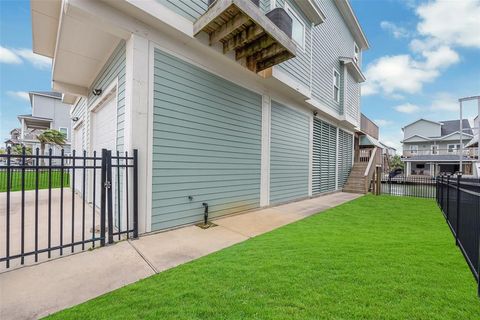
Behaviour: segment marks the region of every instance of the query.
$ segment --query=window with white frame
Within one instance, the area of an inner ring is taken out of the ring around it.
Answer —
[[[68,128],[64,127],[60,127],[59,130],[61,132],[65,135],[66,139],[68,139]]]
[[[438,146],[436,145],[431,145],[431,154],[434,155],[438,154]]]
[[[333,70],[333,97],[336,102],[339,102],[340,98],[340,75],[338,71],[337,70]]]
[[[418,145],[411,145],[410,147],[410,151],[413,155],[414,154],[418,153]]]
[[[285,10],[289,15],[292,19],[292,38],[303,50],[305,47],[305,25],[299,15],[286,3],[285,4]]]
[[[354,45],[354,54],[353,58],[356,63],[359,64],[360,58],[360,50],[357,44],[355,42]]]
[[[460,144],[448,144],[448,151],[449,153],[453,153],[457,151],[458,150],[460,150]]]

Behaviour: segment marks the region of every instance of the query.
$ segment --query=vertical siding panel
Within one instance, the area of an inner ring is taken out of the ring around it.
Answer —
[[[335,189],[336,163],[336,127],[333,126],[317,118],[314,119],[313,154],[313,164],[312,187],[312,193],[317,194],[325,192],[334,191]]]
[[[208,202],[211,217],[238,212],[259,207],[260,195],[261,139],[261,116],[262,96],[252,92],[156,49],[154,65],[154,99],[152,203],[152,230],[156,230],[200,221],[203,216],[202,202]]]
[[[351,170],[352,166],[353,139],[352,135],[340,129],[339,132],[338,169],[339,170],[338,175],[338,185],[339,189],[343,188],[343,187],[347,180]]]
[[[270,173],[271,177],[270,188],[270,202],[274,204],[307,197],[308,193],[309,155],[309,119],[307,115],[303,113],[284,106],[272,100],[271,131],[271,158]]]

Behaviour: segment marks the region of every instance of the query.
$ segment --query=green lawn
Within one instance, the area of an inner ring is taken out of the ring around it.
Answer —
[[[11,187],[10,191],[17,191],[21,190],[22,182],[22,175],[20,169],[15,169],[11,173]],[[36,174],[34,169],[28,169],[25,173],[25,190],[34,190],[36,183]],[[38,179],[39,189],[44,189],[48,188],[49,184],[49,175],[48,170],[40,170],[38,175]],[[58,170],[52,170],[51,176],[51,180],[52,188],[59,188],[61,185],[61,172]],[[6,192],[7,188],[7,174],[5,170],[1,170],[0,173],[0,192]],[[63,186],[68,188],[69,184],[69,172],[64,170],[63,177]]]
[[[480,319],[480,304],[474,279],[434,201],[422,199],[381,196],[366,196],[343,205],[154,276],[53,315],[53,319],[311,319]],[[92,283],[96,279],[92,273]]]

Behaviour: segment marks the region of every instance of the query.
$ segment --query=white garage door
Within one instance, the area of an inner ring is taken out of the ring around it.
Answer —
[[[112,150],[112,156],[115,152],[116,148],[116,102],[115,95],[112,95],[112,97],[106,101],[100,106],[93,111],[91,118],[91,142],[92,144],[91,151],[97,151],[97,157],[101,157],[101,150],[104,149]],[[96,174],[95,203],[98,207],[100,204],[101,191],[100,184],[100,177],[101,171],[99,168]]]

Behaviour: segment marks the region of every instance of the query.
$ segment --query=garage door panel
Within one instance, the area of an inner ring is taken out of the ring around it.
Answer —
[[[272,101],[271,122],[271,141],[270,164],[270,203],[275,204],[303,198],[308,196],[309,147],[309,116],[299,111],[294,110],[275,101]]]
[[[211,217],[248,210],[259,206],[260,187],[261,137],[261,96],[160,51],[155,49],[154,79],[155,83],[154,101],[153,170],[152,231],[200,221],[203,217],[203,201],[208,203]]]

